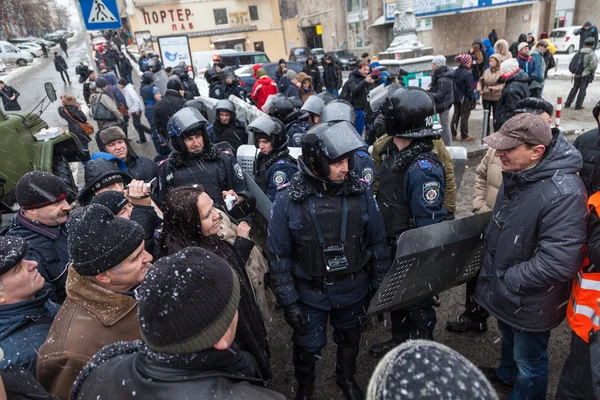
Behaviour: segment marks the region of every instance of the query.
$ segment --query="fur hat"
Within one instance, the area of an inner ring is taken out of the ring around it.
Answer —
[[[119,139],[126,140],[126,135],[120,127],[116,126],[112,126],[102,130],[96,134],[100,135],[99,136],[101,141],[105,146]]]

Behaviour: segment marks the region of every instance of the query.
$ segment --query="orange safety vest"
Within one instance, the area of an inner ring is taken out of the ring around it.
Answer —
[[[588,268],[590,264],[587,254],[587,248],[583,248],[586,253],[582,267],[578,272],[572,283],[572,291],[571,298],[567,307],[567,318],[572,330],[584,341],[589,342],[589,338],[590,332],[600,330],[600,316],[595,312],[598,308],[598,300],[600,297],[600,270],[597,266],[594,272],[589,272]],[[600,217],[600,192],[597,192],[589,198],[587,205],[589,214],[592,205],[596,212]]]

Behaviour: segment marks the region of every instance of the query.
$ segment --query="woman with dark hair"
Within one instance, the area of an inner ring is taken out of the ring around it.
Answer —
[[[201,185],[187,185],[173,188],[166,197],[163,208],[164,222],[163,229],[159,239],[159,253],[160,257],[173,254],[187,247],[198,246],[210,251],[227,261],[237,273],[240,279],[240,287],[239,320],[236,335],[236,340],[242,350],[249,352],[254,358],[258,368],[257,375],[267,381],[271,376],[269,364],[270,353],[265,328],[259,307],[256,302],[253,290],[245,269],[245,265],[254,246],[254,242],[249,239],[250,226],[245,222],[240,223],[237,228],[237,236],[233,245],[222,239],[218,236],[221,226],[221,217],[214,206],[214,201],[210,198]]]
[[[286,62],[284,59],[280,59],[278,63],[278,68],[276,69],[276,73],[275,82],[278,83],[279,83],[280,79],[284,76],[287,70],[287,67]]]

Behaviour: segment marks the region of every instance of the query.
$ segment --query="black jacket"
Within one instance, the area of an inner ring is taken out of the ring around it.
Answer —
[[[68,125],[69,132],[75,135],[79,140],[83,144],[87,143],[91,141],[90,137],[84,133],[77,121],[82,122],[87,122],[87,118],[84,113],[75,106],[68,105],[66,106],[61,106],[58,108],[58,112],[61,117],[67,121]]]
[[[324,69],[323,76],[323,84],[325,88],[334,89],[340,89],[342,80],[341,77],[341,71],[339,67],[334,63],[336,62],[332,60],[329,64],[325,62],[323,64]]]
[[[357,69],[351,72],[347,81],[344,85],[348,85],[345,89],[351,97],[350,102],[355,110],[364,110],[366,106],[367,102],[367,96],[371,87]]]
[[[255,399],[274,400],[285,400],[284,396],[263,387],[261,379],[248,372],[247,365],[252,363],[251,356],[235,347],[228,351],[207,350],[197,353],[192,365],[186,366],[184,361],[177,361],[177,365],[171,360],[181,356],[175,354],[165,357],[159,362],[142,342],[141,341],[116,343],[105,347],[93,357],[76,381],[71,396],[71,400],[84,400],[102,398],[114,398],[115,393],[122,393],[122,398],[163,399],[226,399],[249,400]],[[213,361],[216,354],[219,360]],[[132,396],[124,395],[131,392]]]
[[[168,89],[164,97],[154,105],[154,122],[157,132],[163,137],[168,137],[167,125],[169,120],[175,113],[183,108],[186,101],[176,90]]]
[[[131,74],[133,69],[130,61],[125,57],[123,59],[119,58],[118,61],[118,67],[121,77],[125,77],[127,75]]]
[[[220,119],[216,118],[214,123],[208,129],[208,133],[212,144],[213,143],[226,142],[230,144],[235,154],[238,148],[242,145],[248,144],[248,135],[245,124],[241,121],[235,119],[236,115],[232,114],[230,123],[226,125],[221,124]]]
[[[511,53],[513,58],[516,58],[518,54],[518,45],[522,42],[526,42],[527,40],[527,36],[524,34],[520,34],[517,41],[512,43],[510,47],[509,46],[509,50]]]
[[[516,172],[503,172],[503,183],[500,188],[491,219],[486,229],[482,268],[478,279],[475,298],[477,302],[499,320],[520,331],[531,332],[543,332],[555,328],[564,320],[569,299],[572,279],[581,267],[583,259],[582,249],[586,240],[587,196],[583,183],[577,174],[583,164],[581,156],[557,129],[553,129],[553,141],[547,148],[543,159],[534,167]]]
[[[56,71],[60,72],[61,71],[66,71],[68,68],[68,66],[65,60],[61,55],[57,55],[54,59],[54,64]]]
[[[430,88],[430,92],[435,102],[436,111],[439,113],[443,112],[451,108],[454,102],[454,88],[452,72],[446,66],[442,66],[435,71],[433,75]]]
[[[321,73],[313,58],[309,57],[304,67],[303,68],[303,72],[310,76],[312,79],[312,84],[316,92],[318,93],[322,91]],[[312,60],[314,64],[310,65],[308,64],[308,60]]]
[[[185,79],[181,81],[182,89],[187,92],[189,92],[195,97],[199,97],[200,93],[198,88],[195,82],[191,79]]]
[[[494,121],[494,130],[498,131],[504,123],[514,116],[517,102],[522,99],[530,97],[529,82],[530,78],[523,70],[519,69],[517,73],[505,79],[505,87],[503,88],[501,96],[497,104],[497,112]],[[504,79],[500,78],[499,83]]]
[[[461,65],[452,71],[452,75],[454,80],[454,102],[463,104],[468,101],[476,99],[475,98],[473,87],[473,76],[472,71]]]
[[[588,30],[584,29],[583,27],[575,31],[574,34],[580,36],[579,49],[583,48],[584,44],[586,38],[591,37],[594,39],[594,46],[593,48],[595,49],[598,43],[598,31],[597,27],[593,26]]]
[[[4,106],[5,111],[17,111],[22,110],[18,102],[18,98],[20,94],[17,90],[10,86],[5,85],[3,89],[0,89],[0,95],[2,99]],[[15,95],[15,100],[10,99]]]
[[[600,150],[599,131],[597,127],[578,136],[574,142],[574,147],[579,150],[583,158],[583,167],[580,172],[580,176],[586,187],[589,197],[600,190],[600,174],[598,174],[598,164],[600,161]]]

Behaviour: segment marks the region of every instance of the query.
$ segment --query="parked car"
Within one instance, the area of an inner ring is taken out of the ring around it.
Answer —
[[[30,39],[30,42],[33,42],[39,44],[37,45],[41,45],[43,43],[49,48],[54,46],[57,44],[55,43],[38,37],[30,36],[24,39]]]
[[[556,47],[557,52],[565,52],[569,54],[579,50],[580,35],[574,35],[574,31],[581,28],[581,26],[570,26],[572,27],[559,28],[555,29],[550,33],[549,38]]]
[[[25,66],[29,63],[33,62],[33,56],[29,52],[22,50],[18,48],[14,45],[8,42],[4,41],[0,41],[0,59],[5,63],[13,63],[19,66]]]
[[[295,47],[290,49],[289,61],[296,61],[304,64],[307,60],[312,54],[309,48],[307,47]]]
[[[251,90],[256,80],[253,77],[253,72],[252,65],[248,66],[245,66],[235,70],[235,75]],[[266,71],[268,76],[275,80],[276,72],[278,67],[278,63],[267,63],[261,65]],[[291,69],[298,73],[302,71],[304,64],[298,62],[292,61],[288,61],[286,64],[288,69]]]
[[[57,34],[53,33],[52,34],[48,34],[44,35],[44,39],[53,43],[57,45],[60,40],[61,36]]]
[[[230,53],[221,55],[221,62],[228,66],[239,68],[245,66],[256,64],[260,64],[269,63],[270,61],[266,53],[262,52],[239,52],[237,53]]]
[[[37,45],[39,44],[29,42],[25,42],[25,43],[16,44],[16,48],[17,47],[22,50],[26,51],[32,54],[35,58],[41,57],[43,56],[43,52],[41,46]]]
[[[311,50],[311,52],[317,64],[321,63],[322,59],[325,54],[323,48],[315,48]]]
[[[330,53],[334,55],[334,60],[345,70],[350,70],[355,68],[358,63],[358,58],[347,50],[335,50]]]

